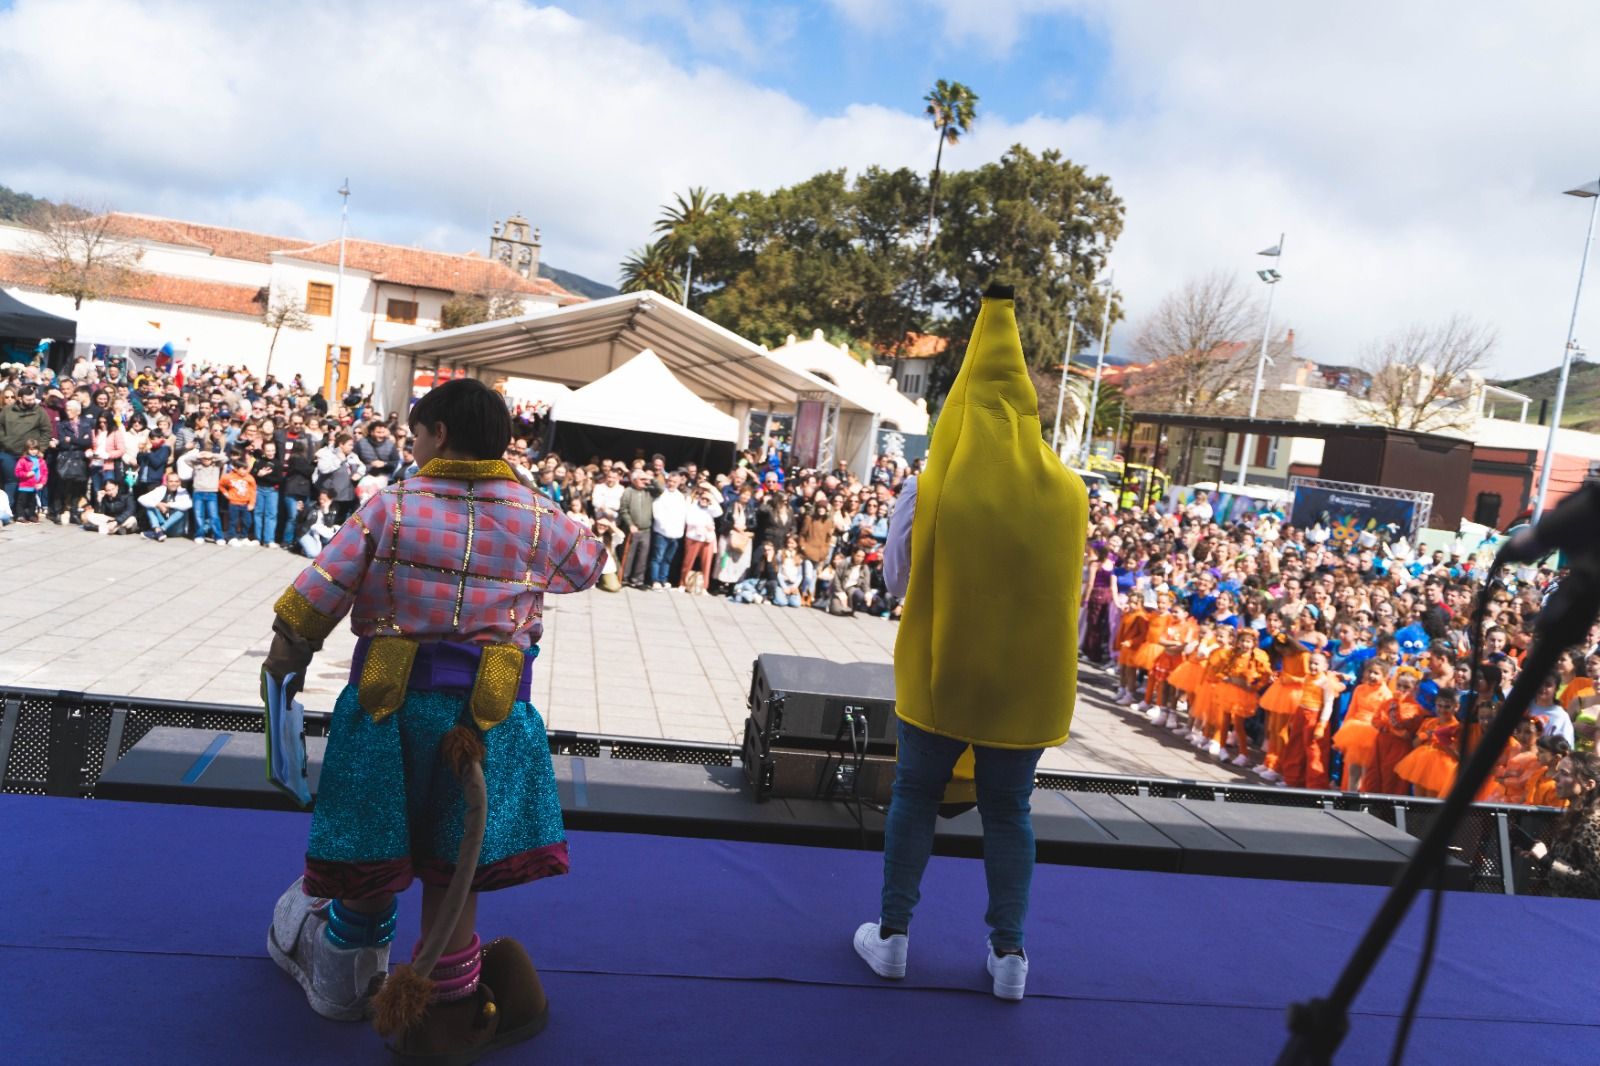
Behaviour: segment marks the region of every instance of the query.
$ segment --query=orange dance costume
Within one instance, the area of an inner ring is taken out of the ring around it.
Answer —
[[[1377,730],[1376,758],[1368,768],[1368,777],[1364,778],[1362,791],[1380,794],[1403,795],[1408,783],[1394,772],[1398,764],[1411,753],[1413,739],[1427,714],[1409,694],[1405,699],[1391,700],[1388,707],[1380,707],[1373,720]]]
[[[1265,653],[1255,649],[1239,653],[1230,647],[1213,655],[1209,671],[1216,679],[1211,686],[1211,696],[1208,703],[1209,723],[1217,734],[1227,730],[1232,722],[1247,719],[1254,715],[1261,689],[1270,675],[1270,662]]]
[[[1330,674],[1311,675],[1301,687],[1299,705],[1289,719],[1289,729],[1277,768],[1287,787],[1325,789],[1331,785],[1331,743],[1326,731],[1324,712],[1343,690],[1342,682]]]
[[[1191,636],[1185,644],[1194,643],[1195,647],[1181,655],[1180,660],[1168,676],[1167,683],[1187,695],[1193,701],[1205,680],[1205,662],[1212,650],[1210,642],[1198,642],[1196,636]]]
[[[1143,645],[1150,621],[1150,614],[1141,606],[1132,606],[1123,614],[1117,642],[1118,661],[1121,666],[1131,668],[1136,667],[1135,659]]]
[[[1131,665],[1141,670],[1151,671],[1166,650],[1164,645],[1170,630],[1177,622],[1176,617],[1169,611],[1158,611],[1148,615],[1143,640],[1133,651]]]
[[[1395,766],[1394,772],[1399,778],[1436,795],[1444,795],[1454,783],[1458,767],[1457,747],[1460,739],[1460,721],[1435,718],[1423,722],[1419,727],[1416,738],[1417,746]]]
[[[1183,649],[1193,638],[1198,626],[1191,620],[1178,621],[1174,616],[1165,628],[1164,638],[1157,646],[1160,651],[1149,666],[1146,693],[1147,701],[1155,703],[1161,695],[1162,686],[1170,683],[1171,674],[1184,662]]]
[[[1342,753],[1347,763],[1365,768],[1375,765],[1378,731],[1374,723],[1375,716],[1393,700],[1393,693],[1384,682],[1359,685],[1354,691],[1343,723],[1332,739],[1333,747]]]

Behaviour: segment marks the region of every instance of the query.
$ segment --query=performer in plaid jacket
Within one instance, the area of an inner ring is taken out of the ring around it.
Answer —
[[[302,877],[280,900],[268,948],[305,989],[314,1009],[328,1017],[359,1018],[375,1009],[378,1024],[403,1055],[481,1051],[530,1035],[543,1025],[543,994],[519,945],[506,939],[482,948],[475,931],[475,894],[567,872],[568,856],[545,725],[528,698],[546,594],[582,591],[597,583],[605,557],[602,542],[524,484],[501,458],[511,433],[504,400],[479,382],[461,379],[432,390],[411,412],[419,474],[376,493],[349,519],[276,604],[275,642],[265,668],[279,678],[303,674],[312,653],[345,615],[359,639],[347,686],[335,705]],[[385,974],[398,894],[415,879],[423,882],[423,938],[412,966],[390,975],[374,1009],[371,994]],[[497,958],[502,988],[484,988]],[[495,1008],[515,987],[518,1010]]]

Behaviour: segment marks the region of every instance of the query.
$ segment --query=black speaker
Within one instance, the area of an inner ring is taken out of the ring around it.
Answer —
[[[761,734],[753,719],[747,719],[741,758],[744,776],[758,803],[773,798],[837,800],[859,800],[884,806],[889,804],[897,761],[893,755],[866,755],[858,763],[853,755],[810,749],[770,747],[763,744]]]
[[[762,654],[754,662],[749,702],[750,715],[765,749],[776,747],[851,751],[852,739],[847,717],[865,721],[865,751],[874,754],[893,754],[896,748],[894,673],[892,665],[875,663],[837,663],[817,658],[770,654]]]

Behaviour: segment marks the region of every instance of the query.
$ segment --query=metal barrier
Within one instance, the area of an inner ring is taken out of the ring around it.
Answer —
[[[93,798],[102,768],[113,764],[153,727],[164,726],[237,732],[263,732],[264,714],[257,707],[157,700],[0,686],[0,792]],[[1424,834],[1442,804],[1439,800],[1129,776],[1041,771],[1036,776],[1037,788],[1119,795],[1363,811],[1417,838]],[[1517,859],[1511,840],[1513,827],[1539,838],[1561,812],[1551,808],[1482,804],[1473,807],[1452,846],[1457,857],[1472,866],[1474,892],[1522,894],[1543,890],[1529,863]],[[553,754],[732,767],[739,754],[739,746],[648,738],[614,737],[552,729],[549,736]],[[328,712],[306,711],[306,734],[325,737],[330,719]]]

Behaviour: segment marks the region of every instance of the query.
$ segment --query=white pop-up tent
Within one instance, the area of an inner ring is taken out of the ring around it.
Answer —
[[[702,400],[677,380],[653,351],[647,348],[607,375],[554,401],[551,415],[558,426],[575,423],[606,428],[732,443],[739,441],[739,421]]]

